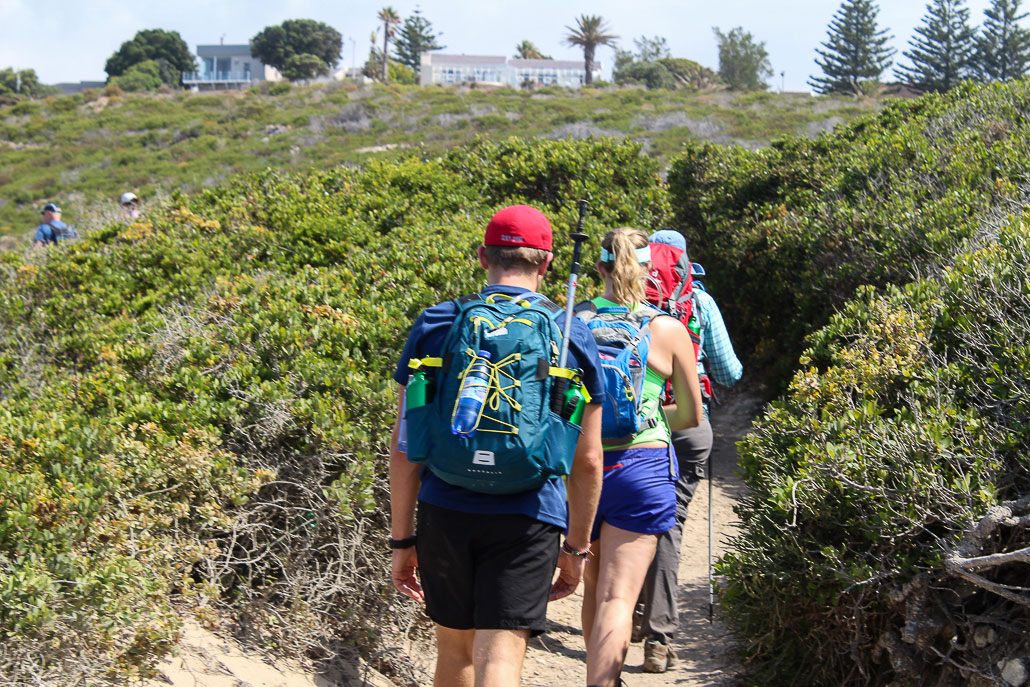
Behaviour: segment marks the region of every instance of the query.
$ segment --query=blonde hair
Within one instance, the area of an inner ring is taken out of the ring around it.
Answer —
[[[602,247],[614,256],[614,260],[604,263],[610,275],[614,300],[623,305],[631,305],[645,300],[645,282],[648,272],[638,259],[636,249],[649,246],[647,235],[637,229],[630,227],[621,227],[609,231],[602,240]]]

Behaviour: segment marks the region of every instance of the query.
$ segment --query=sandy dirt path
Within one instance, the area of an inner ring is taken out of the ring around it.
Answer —
[[[733,643],[717,613],[713,624],[708,621],[709,597],[708,574],[708,481],[700,485],[690,506],[684,532],[679,574],[680,594],[680,631],[673,645],[680,662],[665,674],[642,673],[643,643],[631,644],[622,678],[628,687],[652,687],[674,685],[685,687],[727,687],[739,683],[742,670],[733,650]],[[759,396],[747,387],[725,393],[712,418],[714,440],[712,457],[713,473],[712,494],[714,533],[714,555],[718,558],[725,550],[725,539],[734,531],[735,519],[733,508],[744,487],[736,474],[737,460],[736,442],[747,432],[762,406]],[[550,628],[545,636],[531,641],[524,665],[522,687],[582,687],[585,683],[585,651],[580,625],[581,589],[573,595],[549,606]],[[420,687],[428,687],[432,681],[432,646],[415,652],[411,669]]]
[[[665,674],[642,673],[643,650],[642,643],[631,644],[623,676],[628,687],[653,687],[672,685],[683,687],[728,687],[738,684],[742,671],[734,653],[732,640],[716,613],[715,623],[709,623],[707,520],[709,493],[707,480],[700,485],[688,511],[679,572],[681,629],[673,645],[680,662]],[[180,647],[160,665],[161,678],[148,682],[148,687],[366,687],[390,687],[391,682],[356,659],[348,670],[332,675],[314,674],[302,667],[255,655],[231,640],[213,634],[188,621]],[[747,388],[726,393],[712,417],[714,438],[712,495],[715,557],[725,552],[725,540],[734,530],[734,507],[744,486],[736,475],[737,457],[735,444],[747,431],[762,406],[758,396]],[[550,629],[546,635],[531,641],[523,669],[522,687],[582,687],[585,683],[585,654],[579,618],[582,591],[549,606]],[[430,687],[436,647],[416,641],[407,648],[409,664],[401,681],[406,687]]]

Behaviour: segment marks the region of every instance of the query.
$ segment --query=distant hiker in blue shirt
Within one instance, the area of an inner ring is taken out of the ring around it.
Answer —
[[[702,477],[713,446],[713,433],[709,418],[709,399],[704,399],[704,420],[697,427],[672,433],[672,441],[679,466],[679,478],[676,485],[676,527],[660,536],[654,560],[648,572],[643,589],[643,609],[639,631],[645,642],[643,672],[665,673],[677,660],[670,643],[679,625],[677,607],[678,582],[677,578],[683,529],[689,504]],[[695,287],[694,295],[701,336],[698,365],[698,376],[708,375],[715,383],[731,388],[742,376],[742,365],[734,350],[720,311],[714,299],[704,289]],[[654,243],[665,243],[686,252],[686,241],[682,234],[671,229],[653,233],[648,240]]]
[[[419,425],[418,411],[445,412],[444,395],[405,411],[403,392],[391,444],[390,471],[392,578],[397,590],[425,604],[426,612],[436,625],[437,653],[434,687],[518,686],[528,639],[545,631],[547,602],[573,593],[582,578],[590,541],[590,532],[602,483],[601,398],[605,395],[597,348],[583,321],[573,318],[569,332],[567,369],[578,370],[591,399],[585,406],[567,480],[554,475],[524,491],[487,493],[456,484],[440,463],[462,454],[456,449],[434,452],[425,446],[437,430]],[[524,204],[501,209],[490,221],[477,260],[487,274],[487,285],[480,293],[428,307],[413,324],[393,378],[415,396],[420,383],[412,372],[424,364],[439,371],[434,394],[443,394],[465,365],[462,354],[445,352],[450,332],[476,327],[485,349],[531,315],[494,322],[481,315],[458,317],[470,308],[502,299],[549,311],[560,331],[564,327],[563,310],[537,293],[553,259],[551,226],[544,214]],[[552,335],[542,357],[531,359],[533,373],[520,381],[504,380],[498,359],[481,422],[523,389],[564,368],[548,367],[556,344]],[[494,452],[478,449],[470,462],[484,472],[494,472]],[[527,391],[519,404],[528,417],[541,403]],[[549,424],[534,429],[548,432],[545,446],[557,446],[556,430]],[[433,457],[423,465],[411,462],[425,447]],[[407,446],[399,445],[401,423],[407,421]],[[477,430],[502,435],[494,422]],[[524,360],[510,354],[505,360]]]
[[[50,202],[45,205],[42,210],[43,222],[36,229],[33,246],[37,249],[42,249],[51,243],[56,244],[60,241],[79,238],[75,228],[61,221],[61,208],[54,203]]]

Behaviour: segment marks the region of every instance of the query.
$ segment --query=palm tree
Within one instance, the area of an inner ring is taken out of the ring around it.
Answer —
[[[401,20],[396,11],[390,6],[386,6],[378,12],[377,18],[384,23],[383,57],[382,70],[382,79],[383,83],[388,83],[388,78],[389,50],[388,49],[390,39],[396,34],[396,27],[400,24]]]
[[[586,73],[585,80],[586,85],[591,84],[595,50],[598,45],[603,45],[614,47],[617,35],[607,33],[610,29],[605,25],[604,21],[600,16],[592,15],[581,15],[577,20],[577,25],[575,29],[568,26],[564,27],[570,32],[566,38],[566,44],[573,46],[582,46]]]
[[[535,45],[530,40],[524,40],[516,46],[516,53],[515,58],[522,59],[552,59],[551,57],[543,55]]]

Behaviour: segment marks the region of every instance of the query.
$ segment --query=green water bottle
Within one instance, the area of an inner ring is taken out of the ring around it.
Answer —
[[[700,336],[701,328],[699,320],[696,313],[692,313],[688,321],[687,326],[695,335]]]
[[[564,395],[562,417],[571,423],[581,427],[586,401],[582,391],[582,385],[573,383],[566,391]]]
[[[428,382],[425,371],[417,371],[409,376],[409,380],[406,389],[406,408],[409,410],[423,406],[427,403],[427,394]]]

